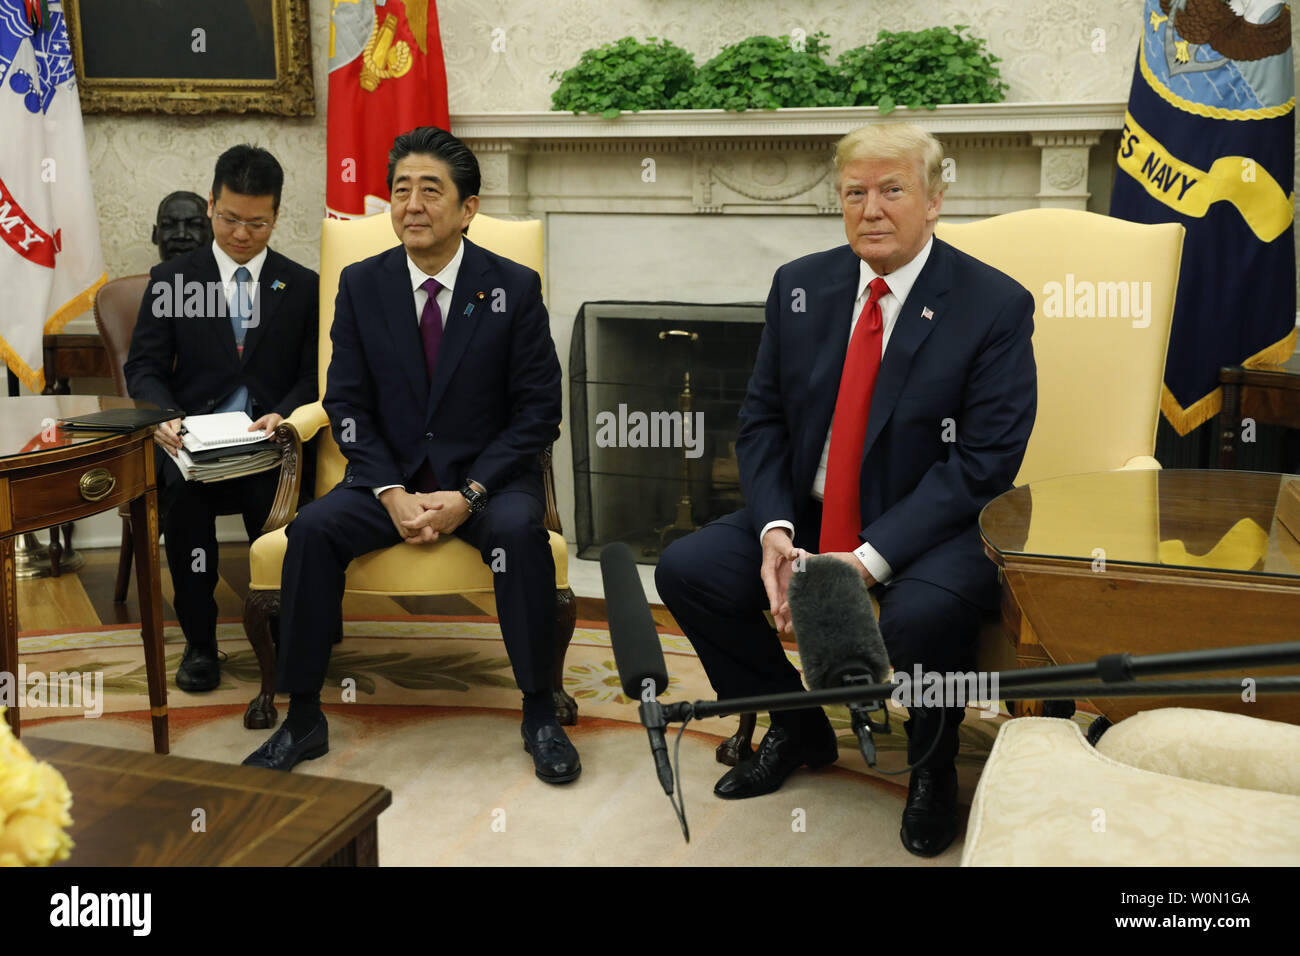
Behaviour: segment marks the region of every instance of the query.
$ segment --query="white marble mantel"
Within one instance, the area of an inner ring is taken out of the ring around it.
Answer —
[[[656,110],[622,113],[608,120],[597,115],[552,111],[530,111],[454,114],[450,120],[457,136],[466,140],[599,140],[625,138],[683,138],[779,136],[836,137],[853,128],[872,122],[912,122],[937,134],[1091,132],[1121,128],[1126,105],[1123,101],[1110,102],[961,104],[940,106],[932,110],[897,109],[883,118],[876,108],[854,107],[789,108],[735,112],[720,110]]]
[[[478,154],[484,175],[482,210],[489,214],[544,216],[548,212],[699,214],[837,214],[838,207],[829,175],[830,146],[848,130],[882,119],[875,108],[812,108],[747,111],[693,110],[626,112],[614,118],[547,111],[462,114],[452,116],[452,128]],[[941,106],[933,110],[896,110],[885,120],[914,122],[938,136],[955,164],[945,211],[952,218],[973,218],[1040,204],[1088,209],[1096,173],[1091,148],[1123,126],[1125,102],[1015,103]],[[1107,180],[1114,167],[1109,156],[1104,174]]]

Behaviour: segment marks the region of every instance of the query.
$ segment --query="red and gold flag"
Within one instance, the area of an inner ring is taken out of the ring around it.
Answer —
[[[435,0],[330,0],[326,215],[335,218],[353,218],[382,211],[387,205],[386,167],[388,150],[396,135],[423,124],[449,128],[445,70]]]

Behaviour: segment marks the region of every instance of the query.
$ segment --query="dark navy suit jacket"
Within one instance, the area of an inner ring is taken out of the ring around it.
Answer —
[[[317,274],[269,248],[259,276],[257,323],[246,330],[242,357],[237,351],[231,322],[223,300],[213,315],[206,309],[221,292],[219,270],[209,243],[151,268],[124,369],[130,396],[189,414],[205,414],[242,384],[248,387],[255,418],[272,411],[286,418],[296,407],[314,401],[317,395],[317,335],[319,280]],[[184,315],[186,283],[196,282],[204,304],[202,316]],[[175,297],[179,279],[182,299]]]
[[[861,475],[861,537],[888,561],[896,579],[915,578],[936,584],[984,606],[996,600],[996,568],[984,553],[976,525],[979,512],[992,498],[1011,488],[1026,448],[1036,412],[1036,371],[1031,342],[1034,304],[1031,294],[1010,277],[936,239],[928,259],[902,307],[884,353],[870,409]],[[834,410],[860,274],[858,255],[847,245],[790,262],[777,270],[767,303],[765,328],[740,419],[737,447],[743,491],[756,533],[772,520],[807,521],[813,484]]]
[[[432,381],[427,374],[405,250],[400,246],[346,267],[341,273],[331,333],[333,349],[323,402],[335,439],[348,462],[342,486],[368,488],[409,483],[427,459],[441,489],[456,490],[472,477],[491,493],[517,488],[543,496],[539,454],[558,438],[561,416],[561,372],[542,299],[539,274],[463,239],[464,249]]]

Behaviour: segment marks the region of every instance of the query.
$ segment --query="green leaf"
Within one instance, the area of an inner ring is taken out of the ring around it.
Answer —
[[[888,94],[884,94],[877,100],[876,104],[880,111],[880,115],[887,115],[895,109],[895,101],[893,97]]]
[[[606,119],[611,119],[620,115],[621,110],[617,108],[608,108],[601,111],[600,115]]]

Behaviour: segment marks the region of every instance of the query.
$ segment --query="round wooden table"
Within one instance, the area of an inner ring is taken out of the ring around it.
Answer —
[[[1300,478],[1277,474],[1216,470],[1155,470],[1094,473],[1032,482],[999,496],[981,512],[980,526],[987,553],[1004,571],[1004,625],[1019,638],[1018,659],[1033,664],[1037,644],[1055,664],[1088,663],[1105,654],[1127,652],[1136,655],[1290,641],[1300,638],[1300,542],[1277,516],[1283,486]],[[1153,707],[1180,706],[1229,711],[1300,724],[1300,695],[1259,696],[1255,701],[1226,696],[1091,699],[1099,711],[1113,721]],[[1294,668],[1275,668],[1244,676],[1278,676],[1298,673]],[[1243,677],[1239,671],[1194,676]]]

